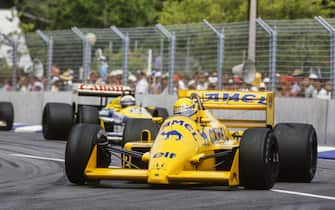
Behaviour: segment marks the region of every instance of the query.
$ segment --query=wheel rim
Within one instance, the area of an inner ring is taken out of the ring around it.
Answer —
[[[279,150],[278,145],[276,141],[273,136],[269,136],[267,142],[268,140],[267,147],[267,153],[266,158],[267,164],[268,174],[271,178],[271,182],[275,182],[277,179],[279,172]]]
[[[271,176],[273,177],[271,177],[273,181],[276,181],[277,178],[279,173],[279,152],[278,145],[274,142],[271,147],[270,153],[271,165],[270,164],[272,173]]]

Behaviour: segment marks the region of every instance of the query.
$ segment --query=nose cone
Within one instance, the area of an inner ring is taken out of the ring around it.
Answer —
[[[158,152],[151,156],[151,160],[149,165],[148,176],[148,183],[155,184],[168,184],[168,174],[174,171],[177,169],[178,165],[182,165],[173,160],[176,156],[175,153],[165,152]]]
[[[160,130],[157,136],[150,152],[151,157],[150,157],[148,173],[148,183],[157,184],[169,184],[168,176],[172,174],[177,174],[183,170],[183,169],[191,167],[189,161],[197,152],[199,147],[197,139],[200,136],[196,130],[196,126],[195,122],[190,119],[185,117],[176,116],[170,118],[165,121]]]
[[[170,153],[166,154],[162,153],[157,153],[153,155],[152,154],[152,159],[153,157],[154,161],[151,161],[149,165],[148,176],[148,183],[155,184],[168,184],[168,175],[170,170],[171,172],[171,168],[167,166],[173,164],[175,164],[168,159],[167,160],[165,156],[169,156],[173,158],[174,154],[170,155]]]
[[[148,179],[148,183],[155,184],[166,184],[170,183],[168,181],[168,174],[166,170],[152,169],[154,170],[149,170]]]

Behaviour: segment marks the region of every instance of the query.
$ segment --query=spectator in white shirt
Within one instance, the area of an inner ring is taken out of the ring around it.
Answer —
[[[309,80],[310,84],[309,85],[305,90],[305,97],[309,98],[312,97],[313,97],[315,89],[315,80],[318,80],[319,79],[317,75],[313,73],[312,72],[309,76]]]
[[[203,72],[199,74],[198,78],[198,82],[196,88],[198,90],[207,90],[208,88],[208,83],[207,83],[205,74]]]
[[[140,71],[139,79],[136,85],[136,94],[148,94],[149,85],[146,77],[146,73],[142,71],[141,73]]]
[[[323,88],[320,80],[319,80],[315,82],[315,89],[313,93],[313,97],[319,98],[322,99],[331,99],[331,88],[330,81],[325,82],[324,87],[325,88]]]
[[[327,91],[323,88],[321,84],[321,80],[319,79],[315,79],[313,83],[314,87],[314,89],[312,97],[314,98],[318,98],[322,97],[321,98],[327,95]]]

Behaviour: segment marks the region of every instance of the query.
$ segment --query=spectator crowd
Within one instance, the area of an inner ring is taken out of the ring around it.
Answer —
[[[284,97],[302,97],[313,98],[330,99],[331,85],[329,79],[322,79],[320,75],[316,73],[304,73],[301,69],[296,69],[290,74],[284,75],[276,74],[276,95]],[[169,75],[160,71],[153,71],[149,73],[145,71],[137,71],[128,75],[128,86],[135,89],[137,94],[168,94]],[[179,89],[217,90],[218,75],[216,71],[212,72],[192,72],[184,73],[176,72],[173,76],[173,91],[175,95]],[[270,89],[270,78],[264,76],[260,73],[256,73],[255,81],[251,84],[244,83],[241,77],[237,75],[231,75],[224,73],[222,77],[222,86],[224,90],[243,91],[266,91]],[[22,75],[17,78],[17,83],[16,88],[12,86],[10,78],[2,81],[1,88],[4,91],[42,91],[46,90],[47,81],[45,77],[29,76]],[[72,91],[80,81],[75,80],[74,70],[69,69],[61,72],[59,68],[53,66],[51,72],[51,91]],[[101,71],[91,71],[85,83],[92,84],[122,85],[123,74],[122,70],[114,70],[108,73],[105,66]]]

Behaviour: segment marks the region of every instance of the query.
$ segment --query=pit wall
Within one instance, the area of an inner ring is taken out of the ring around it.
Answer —
[[[275,109],[275,117],[276,123],[283,122],[294,122],[309,123],[313,125],[317,131],[319,142],[322,145],[335,145],[335,115],[333,114],[335,110],[335,100],[325,100],[301,98],[276,98]],[[13,103],[15,112],[15,122],[25,123],[33,125],[41,123],[42,111],[46,102],[58,102],[71,103],[80,100],[81,103],[97,101],[93,98],[79,98],[70,92],[18,92],[0,92],[0,101],[9,101]],[[177,96],[143,95],[136,96],[138,104],[140,103],[144,106],[157,106],[166,107],[172,114],[172,107]],[[238,114],[238,117],[255,119],[259,114],[243,112],[243,113]],[[223,117],[229,115],[221,113]]]

